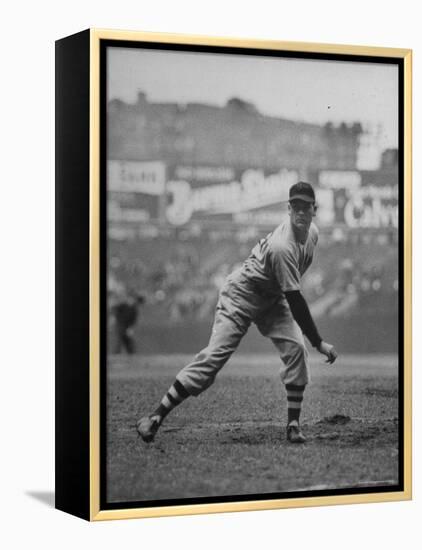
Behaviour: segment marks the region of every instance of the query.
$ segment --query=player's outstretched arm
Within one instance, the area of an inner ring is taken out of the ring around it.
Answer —
[[[285,295],[294,318],[303,332],[311,343],[314,348],[319,349],[322,339],[317,329],[306,301],[299,289],[292,291],[286,291]]]
[[[284,292],[295,320],[299,325],[302,331],[316,349],[327,357],[327,362],[331,364],[333,363],[337,357],[337,353],[333,346],[323,341],[317,329],[305,299],[299,290]]]

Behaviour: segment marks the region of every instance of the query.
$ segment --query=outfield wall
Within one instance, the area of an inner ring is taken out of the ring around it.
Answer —
[[[360,315],[341,320],[339,319],[318,319],[318,327],[322,336],[329,342],[334,344],[340,353],[398,353],[398,331],[396,315],[386,314],[381,317],[373,315],[364,316]],[[138,353],[196,353],[207,345],[211,327],[210,322],[188,322],[154,325],[149,324],[144,320],[136,327],[135,332]],[[253,325],[242,341],[239,350],[246,353],[251,352],[260,353],[272,351],[272,346],[268,339],[262,337]],[[109,338],[109,349],[112,350],[114,335],[111,331]]]

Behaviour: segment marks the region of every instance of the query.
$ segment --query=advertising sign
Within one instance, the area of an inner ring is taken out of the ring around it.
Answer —
[[[332,193],[333,215],[333,223],[337,225],[344,225],[350,228],[371,228],[376,229],[398,227],[398,184],[397,173],[393,170],[380,170],[376,171],[323,171],[319,173],[319,182],[322,190],[326,193]]]
[[[284,168],[273,170],[258,168],[238,168],[227,166],[210,166],[166,165],[161,161],[147,162],[109,160],[108,165],[108,220],[115,227],[160,223],[176,228],[193,222],[202,223],[220,223],[261,227],[278,225],[287,210],[288,189],[301,178],[298,170]],[[319,227],[345,226],[352,229],[367,228],[398,228],[398,187],[397,172],[391,169],[377,171],[325,170],[313,175],[312,180],[316,180],[316,195],[318,206],[318,223]]]
[[[161,162],[145,162],[131,161],[109,160],[107,164],[108,208],[108,220],[112,223],[140,224],[158,220],[161,215],[165,191],[165,164]]]
[[[192,220],[203,220],[224,221],[236,223],[271,223],[272,213],[277,212],[278,224],[280,219],[280,208],[288,199],[288,190],[298,179],[298,173],[294,170],[283,169],[275,171],[267,171],[260,169],[206,168],[208,167],[194,168],[176,166],[168,171],[168,180],[166,186],[166,202],[165,215],[166,219],[171,225],[178,226],[185,224]]]

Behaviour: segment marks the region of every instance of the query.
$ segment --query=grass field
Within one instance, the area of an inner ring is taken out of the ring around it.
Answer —
[[[312,358],[312,382],[306,390],[301,424],[309,441],[300,446],[288,444],[285,439],[286,397],[278,376],[279,361],[276,355],[243,356],[235,354],[220,374],[212,387],[197,398],[190,398],[174,411],[163,424],[154,442],[148,445],[138,438],[135,427],[136,419],[156,407],[180,368],[192,358],[185,356],[163,356],[109,357],[107,401],[107,502],[112,502],[288,492],[293,491],[398,484],[398,382],[396,357],[379,355],[342,357],[334,367],[324,365],[320,356]]]

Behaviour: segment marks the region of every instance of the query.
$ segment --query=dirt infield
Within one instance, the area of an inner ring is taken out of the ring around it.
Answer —
[[[312,382],[305,394],[302,422],[308,440],[303,446],[291,446],[285,439],[286,397],[278,377],[278,359],[275,355],[249,356],[236,355],[220,374],[212,387],[197,398],[188,399],[167,418],[153,443],[147,445],[136,435],[135,422],[139,416],[148,412],[158,403],[179,370],[189,358],[184,356],[114,357],[109,358],[107,402],[107,502],[140,501],[273,493],[330,488],[367,487],[398,484],[398,382],[396,358],[392,356],[351,356],[341,359],[336,367],[324,366],[319,357],[312,358]]]

